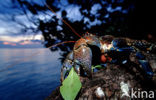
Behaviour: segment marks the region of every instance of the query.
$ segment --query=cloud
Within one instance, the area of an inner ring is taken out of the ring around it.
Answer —
[[[28,35],[25,37],[21,35],[15,36],[11,36],[5,35],[7,36],[1,36],[0,39],[0,48],[43,48],[43,44],[42,46],[41,41],[42,36],[43,35],[39,34],[35,36],[31,35]]]
[[[25,35],[27,36],[21,35],[15,36],[3,35],[0,37],[0,41],[14,42],[17,42],[29,40],[41,40],[42,37],[44,37],[40,34],[36,34],[38,35],[33,36],[35,35]]]
[[[110,5],[107,7],[107,11],[113,13],[111,12],[117,11],[121,11],[122,9],[122,7],[120,6],[115,7],[117,8],[112,8],[112,6]]]
[[[28,45],[37,44],[41,44],[41,42],[37,41],[30,41],[26,40],[28,41],[21,41],[16,43],[14,42],[9,42],[5,41],[1,44],[5,45],[9,45],[13,46],[20,45]]]
[[[64,9],[67,11],[67,16],[68,18],[73,20],[74,21],[80,21],[83,17],[81,14],[79,9],[82,7],[75,5],[69,5],[69,6]]]
[[[16,35],[20,34],[20,29],[21,31],[22,26],[21,26],[15,22],[8,18],[7,17],[7,16],[0,14],[0,24],[1,22],[0,29],[0,35]]]
[[[3,42],[4,45],[9,45],[11,43],[7,42]]]
[[[43,46],[39,40],[33,40],[31,41],[21,41],[17,43],[18,42],[12,42],[4,41],[0,41],[0,48],[43,48]]]
[[[15,9],[11,9],[12,5],[12,1],[11,0],[7,0],[3,1],[5,0],[0,0],[0,14],[11,14],[16,13]]]
[[[99,10],[103,7],[99,4],[94,4],[91,9],[91,11],[90,11],[92,15],[96,15],[98,10]]]
[[[0,27],[0,34],[4,34],[7,33],[6,30],[6,28]]]
[[[3,42],[4,45],[7,45],[16,46],[16,43],[7,42]]]
[[[23,41],[17,42],[21,45],[25,45],[38,44],[42,44],[40,43],[42,42],[38,41],[32,40],[34,41]]]

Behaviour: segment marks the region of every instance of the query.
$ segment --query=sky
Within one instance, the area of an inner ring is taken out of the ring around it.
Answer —
[[[31,47],[29,48],[36,47],[43,47],[41,43],[43,38],[40,32],[36,33],[35,33],[31,31],[26,33],[22,33],[21,30],[23,27],[20,25],[16,23],[23,23],[29,27],[30,26],[36,27],[29,21],[28,20],[25,15],[16,15],[20,12],[21,13],[22,11],[19,6],[19,9],[11,9],[11,8],[13,5],[11,1],[12,0],[5,0],[5,2],[2,0],[0,0],[0,48],[24,48]],[[79,11],[80,7],[72,5],[67,6],[66,8],[60,5],[58,5],[61,9],[62,10],[66,9],[65,10],[67,11],[68,15],[69,18],[75,20],[81,20],[81,16]],[[36,17],[39,17],[41,19],[47,19],[51,18],[54,14],[49,10],[49,11],[45,12],[52,16],[49,16],[45,15],[42,13],[41,13]],[[43,5],[43,1],[39,0],[36,2],[36,0],[32,1],[36,3]],[[68,5],[68,2],[63,1],[63,3]],[[61,15],[61,11],[60,11],[56,13],[58,13],[58,15]],[[12,19],[15,19],[17,22],[12,21]],[[32,16],[32,15],[28,13],[28,16]],[[36,35],[34,37],[34,34],[38,34]],[[17,16],[12,16],[15,15]]]
[[[23,12],[20,7],[17,9],[12,9],[13,5],[11,1],[12,0],[0,0],[0,48],[7,47],[23,47],[27,47],[28,45],[32,45],[29,47],[33,48],[33,44],[35,48],[37,44],[40,48],[41,47],[41,43],[43,39],[41,32],[37,32],[35,33],[31,31],[29,31],[25,33],[20,30],[23,29],[23,26],[19,25],[22,24],[26,25],[26,27],[27,27],[31,26],[35,28],[37,27],[31,23],[27,18],[25,15],[19,15],[19,13],[23,13]],[[62,10],[66,10],[67,12],[67,17],[71,20],[75,21],[79,21],[81,20],[83,16],[81,14],[79,10],[81,8],[77,5],[74,5],[70,4],[70,6],[66,0],[61,0],[59,1],[60,2],[64,5],[57,5],[57,6],[62,9],[56,13],[60,16]],[[36,16],[35,16],[30,13],[28,13],[28,16],[32,16],[37,17],[40,19],[49,19],[54,15],[50,10],[45,12],[49,14],[47,15],[43,14],[45,13],[40,13]],[[98,12],[96,11],[102,8],[100,4],[94,4],[91,10],[91,14],[97,15],[99,15],[95,13]],[[100,24],[102,22],[96,19],[95,21],[91,22],[89,19],[85,18],[84,21],[85,21],[84,23],[88,22],[89,24],[88,28],[89,27],[93,25]],[[115,11],[120,10],[123,8],[119,7],[112,9],[111,6],[107,6],[107,11],[111,12]],[[27,1],[32,1],[40,5],[43,5],[44,0],[29,0]],[[104,16],[107,17],[109,17],[109,15]],[[16,0],[14,0],[16,5]],[[34,36],[34,34],[38,34]],[[58,2],[58,1],[56,0],[56,2]],[[58,3],[56,3],[56,4],[60,4]],[[16,21],[11,21],[14,20]],[[17,6],[19,6],[18,4]],[[18,24],[19,22],[20,24]],[[64,6],[65,5],[67,6]],[[51,16],[48,16],[49,15]]]
[[[11,1],[12,0],[5,0],[5,2],[2,0],[0,0],[0,48],[24,48],[31,47],[29,48],[36,47],[43,47],[41,43],[42,41],[43,43],[43,37],[40,32],[36,33],[30,31],[26,33],[22,33],[21,30],[23,27],[17,23],[21,23],[29,27],[29,26],[33,26],[35,28],[37,27],[33,25],[27,18],[25,15],[20,15],[17,13],[23,13],[19,6],[19,9],[11,9],[11,8],[13,5]],[[70,19],[77,20],[81,20],[81,16],[79,11],[80,7],[72,5],[67,6],[66,8],[60,5],[58,5],[61,9],[62,10],[66,9],[67,13],[68,11],[68,16]],[[37,17],[41,19],[49,19],[54,15],[50,10],[45,12],[52,16],[49,16],[42,13],[39,13]],[[33,2],[37,3],[41,5],[45,5],[43,3],[44,0],[39,0],[36,2],[36,0],[32,0]],[[60,11],[58,12],[57,12],[59,16],[61,15],[61,11]],[[63,1],[63,3],[68,5],[68,2]],[[28,13],[28,16],[35,16],[30,14],[32,13]],[[17,21],[17,22],[11,20],[13,19]],[[38,34],[36,35],[34,37],[34,34]],[[14,16],[15,15],[17,16]]]
[[[0,0],[0,48],[41,48],[39,47],[43,48],[43,44],[42,46],[41,41],[42,43],[41,39],[43,39],[41,33],[34,33],[30,31],[31,32],[24,33],[20,30],[24,28],[16,22],[11,20],[13,19],[13,15],[15,15],[20,12],[22,12],[22,10],[20,9],[10,9],[12,8],[9,8],[13,6],[11,2],[10,1],[12,0]],[[26,24],[27,26],[32,25],[27,19],[26,16],[22,15],[17,15],[15,19],[19,22]],[[38,34],[36,35],[34,37],[34,34]]]

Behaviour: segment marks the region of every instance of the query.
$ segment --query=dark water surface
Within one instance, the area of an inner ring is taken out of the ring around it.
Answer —
[[[0,70],[4,69],[8,66],[15,63],[17,61],[21,60],[20,63],[1,72],[1,71],[0,72],[0,100],[43,100],[61,83],[59,82],[60,76],[60,71],[61,65],[60,60],[57,59],[60,57],[58,52],[52,52],[48,49],[42,48],[44,49],[40,49],[36,48],[38,49],[0,49]],[[40,53],[36,55],[32,55],[37,52]]]

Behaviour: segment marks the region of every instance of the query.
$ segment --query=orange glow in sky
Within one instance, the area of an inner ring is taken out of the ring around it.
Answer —
[[[9,45],[9,42],[3,42],[4,45]]]
[[[42,36],[43,35],[36,35],[33,39],[33,35],[31,35],[27,36],[23,37],[25,36],[15,36],[17,37],[9,36],[2,36],[0,37],[0,41],[14,42],[19,42],[25,40],[41,40]]]
[[[13,36],[2,36],[0,37],[0,41],[3,41],[2,44],[5,45],[15,46],[24,45],[22,46],[27,45],[40,44],[42,43],[37,42],[33,42],[30,40],[41,40],[42,36],[43,35],[36,35],[33,39],[31,35],[26,37],[22,36],[15,36],[17,37]]]
[[[18,44],[22,45],[33,44],[38,44],[40,43],[36,43],[29,41],[25,41]]]
[[[3,42],[4,45],[7,45],[16,46],[16,43],[7,42]]]

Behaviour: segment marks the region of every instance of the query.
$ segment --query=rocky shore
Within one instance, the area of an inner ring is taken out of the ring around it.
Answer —
[[[135,98],[139,96],[141,99],[142,95],[141,92],[146,90],[147,94],[143,94],[143,98],[149,98],[149,94],[151,98],[152,97],[152,93],[151,96],[149,93],[151,93],[150,91],[154,91],[155,94],[156,92],[156,72],[155,59],[151,58],[153,59],[148,58],[150,59],[149,61],[152,66],[153,72],[154,72],[154,76],[151,78],[150,79],[140,67],[139,64],[133,62],[129,62],[125,64],[120,65],[114,64],[107,64],[107,65],[104,69],[100,70],[93,74],[93,75],[92,79],[88,79],[87,77],[80,77],[81,83],[82,83],[82,87],[79,93],[76,98],[76,100],[123,100],[131,98]],[[50,96],[45,99],[46,100],[63,100],[63,99],[59,91],[59,88],[61,87],[57,87],[56,90],[53,91]],[[129,96],[123,95],[125,93],[122,87],[126,86],[127,84],[128,90],[129,88],[128,93]],[[102,90],[103,94],[104,95],[98,95],[97,90],[99,88]],[[135,95],[131,93],[135,91]],[[152,56],[155,57],[155,56],[156,55]]]

